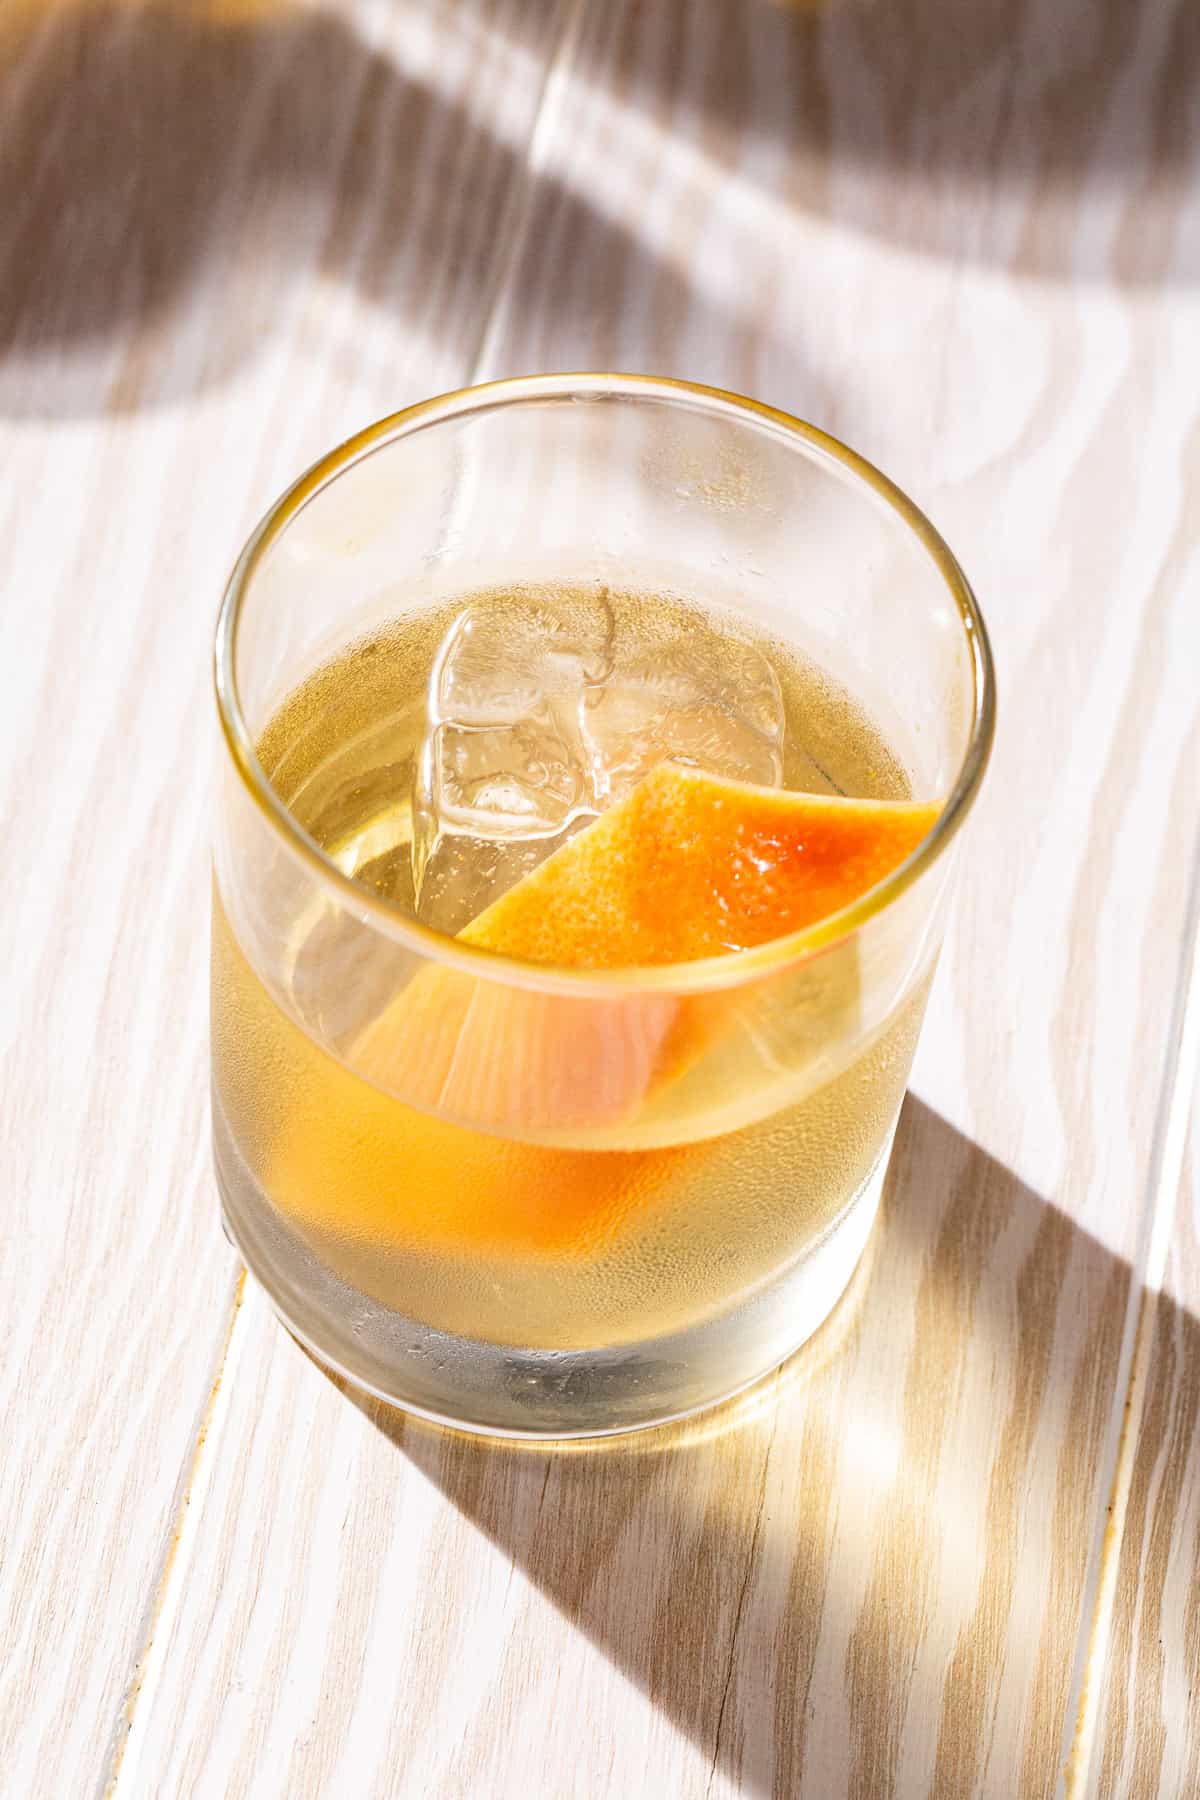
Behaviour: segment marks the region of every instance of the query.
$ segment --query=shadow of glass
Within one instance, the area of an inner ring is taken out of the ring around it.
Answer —
[[[879,1230],[854,1286],[816,1339],[756,1390],[705,1418],[596,1445],[556,1449],[472,1440],[355,1397],[372,1422],[722,1770],[749,1792],[766,1795],[917,1792],[900,1778],[906,1724],[919,1717],[928,1759],[919,1791],[961,1795],[985,1776],[993,1792],[1049,1792],[1056,1772],[1088,1557],[1104,1501],[1096,1482],[1111,1404],[1129,1279],[1129,1267],[927,1107],[910,1097],[902,1116]],[[1007,1632],[1015,1617],[1029,1635],[1028,1729],[997,1745],[994,1738]]]
[[[625,7],[620,31],[600,17],[582,34],[580,77],[676,135],[690,135],[719,166],[756,181],[756,144],[773,150],[765,192],[797,209],[949,262],[998,263],[1017,273],[1138,285],[1195,279],[1200,270],[1200,239],[1180,229],[1200,150],[1200,10],[1189,0],[1066,0],[1060,5],[1012,5],[1009,0],[889,0],[665,0],[654,8]],[[1091,229],[1081,230],[1085,198],[1094,202]]]

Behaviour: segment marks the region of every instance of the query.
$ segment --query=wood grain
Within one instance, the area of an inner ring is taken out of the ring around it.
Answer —
[[[206,957],[211,739],[208,667],[212,623],[224,575],[251,521],[299,466],[367,418],[460,377],[474,352],[499,266],[493,225],[519,178],[557,8],[536,3],[282,6],[18,3],[0,10],[0,532],[5,564],[4,753],[0,789],[8,863],[3,895],[4,1228],[0,1258],[4,1467],[0,1477],[0,1785],[13,1796],[84,1794],[101,1786],[171,1564],[175,1527],[228,1329],[235,1271],[217,1223],[207,1144]]]
[[[16,960],[6,1048],[5,1421],[0,1752],[15,1792],[58,1794],[100,1781],[119,1720],[118,1795],[812,1795],[1048,1795],[1063,1772],[1088,1645],[1112,1695],[1090,1776],[1103,1792],[1168,1792],[1195,1752],[1176,1697],[1193,1672],[1196,1535],[1188,1495],[1194,1253],[1181,1235],[1126,1520],[1111,1643],[1089,1632],[1131,1342],[1155,1209],[1153,1130],[1174,1075],[1167,1044],[1200,814],[1194,535],[1200,508],[1200,405],[1188,370],[1200,329],[1200,16],[1188,0],[1012,5],[785,6],[747,0],[535,4],[32,8],[6,11],[0,118],[0,531],[13,569],[4,800],[10,841],[37,872],[5,900]],[[1003,724],[872,1250],[855,1289],[816,1342],[757,1395],[694,1428],[568,1455],[473,1445],[353,1401],[296,1348],[251,1290],[228,1331],[231,1268],[215,1237],[203,1139],[204,673],[214,594],[239,532],[308,457],[366,417],[473,373],[623,364],[729,383],[815,418],[879,461],[925,504],[966,563],[994,626]]]
[[[1145,1405],[1136,1439],[1129,1497],[1118,1561],[1111,1637],[1100,1669],[1099,1740],[1093,1759],[1093,1793],[1104,1796],[1178,1796],[1200,1790],[1200,1720],[1195,1699],[1200,1689],[1200,1228],[1200,1130],[1194,1127],[1182,1182],[1164,1291],[1155,1304]]]
[[[205,1505],[177,1575],[183,1592],[135,1722],[137,1769],[159,1771],[169,1791],[263,1794],[1047,1795],[1070,1747],[1124,1394],[1123,1370],[1153,1206],[1152,1130],[1169,1067],[1166,1030],[1182,957],[1188,871],[1199,822],[1194,778],[1198,636],[1190,546],[1198,504],[1196,394],[1178,375],[1195,335],[1199,237],[1196,15],[1186,4],[1025,9],[978,4],[953,25],[940,6],[801,8],[670,4],[582,6],[571,56],[547,87],[521,235],[480,350],[481,371],[572,366],[655,368],[747,388],[831,426],[906,481],[959,549],[992,615],[1001,667],[1003,729],[898,1147],[874,1261],[832,1331],[737,1416],[587,1457],[465,1445],[352,1403],[247,1302]]]

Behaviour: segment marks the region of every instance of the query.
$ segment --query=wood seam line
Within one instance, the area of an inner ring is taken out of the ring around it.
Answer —
[[[548,145],[555,135],[563,102],[568,72],[575,57],[588,0],[561,0],[557,36],[550,51],[529,134],[523,166],[512,185],[501,214],[497,237],[505,247],[498,265],[473,352],[468,361],[467,385],[475,385],[488,374],[506,316],[507,305],[518,263],[528,239]]]
[[[1180,956],[1180,971],[1166,1049],[1147,1188],[1148,1204],[1139,1235],[1138,1258],[1134,1267],[1103,1468],[1108,1502],[1093,1541],[1065,1722],[1058,1791],[1080,1800],[1088,1788],[1129,1494],[1140,1435],[1156,1321],[1177,1210],[1188,1128],[1200,1073],[1200,839],[1195,850]]]
[[[97,1791],[108,1800],[115,1800],[135,1777],[137,1756],[125,1759],[136,1721],[147,1709],[138,1705],[155,1685],[186,1570],[212,1472],[220,1422],[229,1394],[228,1376],[235,1367],[246,1327],[242,1326],[246,1271],[239,1267],[233,1286],[226,1328],[215,1360],[214,1373],[190,1441],[190,1453],[181,1470],[164,1548],[127,1689],[111,1735],[107,1763]]]
[[[119,1800],[136,1773],[138,1755],[127,1756],[136,1723],[147,1715],[148,1699],[156,1683],[204,1498],[211,1477],[220,1422],[229,1391],[227,1378],[238,1360],[246,1330],[242,1308],[247,1273],[242,1268],[234,1285],[226,1328],[215,1363],[214,1374],[190,1439],[191,1453],[181,1471],[170,1516],[171,1524],[140,1634],[140,1646],[113,1732],[97,1791],[106,1800]],[[483,314],[473,353],[467,361],[468,381],[474,383],[493,349],[519,256],[527,238],[537,189],[537,175],[558,119],[565,73],[573,59],[587,0],[561,0],[559,29],[547,63],[528,138],[523,168],[512,188],[502,216],[502,242],[508,243]]]
[[[736,1666],[740,1636],[750,1586],[757,1571],[769,1480],[769,1465],[779,1426],[779,1372],[777,1368],[772,1383],[772,1401],[774,1415],[763,1457],[754,1526],[730,1635],[729,1652],[714,1736],[713,1754],[703,1800],[710,1800],[718,1769],[726,1710]]]

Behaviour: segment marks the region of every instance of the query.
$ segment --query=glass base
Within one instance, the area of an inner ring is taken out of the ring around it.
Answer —
[[[869,1178],[827,1228],[787,1265],[720,1314],[680,1332],[613,1347],[559,1352],[518,1348],[447,1334],[400,1316],[334,1275],[288,1226],[247,1171],[218,1114],[214,1117],[214,1153],[225,1230],[289,1331],[329,1367],[359,1387],[395,1406],[456,1429],[511,1438],[573,1439],[617,1434],[659,1425],[725,1401],[760,1379],[802,1346],[825,1320],[851,1280],[877,1216],[891,1145],[890,1135]]]

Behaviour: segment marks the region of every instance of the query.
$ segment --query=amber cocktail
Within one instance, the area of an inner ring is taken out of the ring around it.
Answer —
[[[587,376],[506,382],[414,408],[333,454],[278,504],[243,555],[222,611],[216,675],[228,756],[214,899],[214,1136],[228,1229],[292,1329],[351,1378],[405,1406],[476,1429],[565,1436],[626,1429],[705,1405],[761,1375],[813,1331],[845,1287],[870,1230],[941,935],[949,844],[981,777],[991,730],[990,665],[978,615],[956,564],[915,508],[852,454],[784,416],[705,390],[634,378]]]

